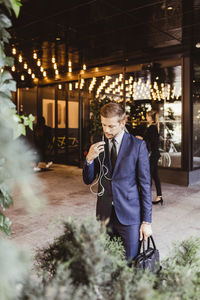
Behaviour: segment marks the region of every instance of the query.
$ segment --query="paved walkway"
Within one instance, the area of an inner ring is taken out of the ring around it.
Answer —
[[[40,180],[44,188],[48,200],[46,206],[38,214],[28,213],[24,210],[22,204],[16,202],[14,207],[8,210],[8,214],[13,223],[12,230],[12,239],[19,245],[25,245],[32,250],[42,246],[53,240],[54,237],[60,233],[62,227],[61,223],[71,217],[73,217],[80,221],[87,216],[95,215],[95,210],[96,196],[90,193],[89,186],[84,185],[82,178],[82,170],[76,167],[60,165],[53,165],[49,171],[35,174]],[[163,183],[162,185],[164,202],[163,206],[159,205],[153,206],[153,227],[154,237],[161,254],[161,258],[164,258],[168,253],[173,241],[182,240],[192,235],[200,235],[200,185],[185,187]],[[153,185],[153,199],[155,195],[155,189]]]

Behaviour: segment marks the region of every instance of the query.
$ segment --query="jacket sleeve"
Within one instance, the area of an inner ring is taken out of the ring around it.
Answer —
[[[140,193],[142,210],[142,221],[150,222],[151,224],[152,218],[152,206],[151,185],[151,180],[149,163],[149,159],[148,152],[146,146],[146,144],[143,140],[140,146],[137,169],[138,177],[138,181],[140,189]]]
[[[97,173],[99,173],[99,171],[98,162],[95,160],[90,164],[87,163],[86,158],[83,165],[83,179],[84,183],[88,185],[92,183],[96,177]]]

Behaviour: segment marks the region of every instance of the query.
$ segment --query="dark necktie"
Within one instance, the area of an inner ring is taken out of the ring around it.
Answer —
[[[115,164],[117,159],[117,155],[116,142],[115,138],[114,138],[110,141],[112,141],[111,156],[111,161],[112,169],[112,173],[114,170]]]

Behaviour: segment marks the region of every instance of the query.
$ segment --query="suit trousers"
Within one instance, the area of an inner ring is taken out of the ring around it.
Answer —
[[[135,258],[138,253],[139,249],[139,234],[140,224],[128,225],[124,225],[120,223],[116,215],[115,210],[113,205],[110,220],[107,226],[107,231],[111,239],[115,237],[120,237],[124,246],[126,255],[126,259],[129,261]]]

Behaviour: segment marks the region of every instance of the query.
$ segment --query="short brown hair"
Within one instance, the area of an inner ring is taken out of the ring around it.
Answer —
[[[111,103],[106,104],[102,107],[100,111],[100,115],[106,118],[110,118],[118,116],[119,118],[119,120],[121,120],[125,119],[126,116],[125,111],[121,105],[117,103],[109,102]]]

